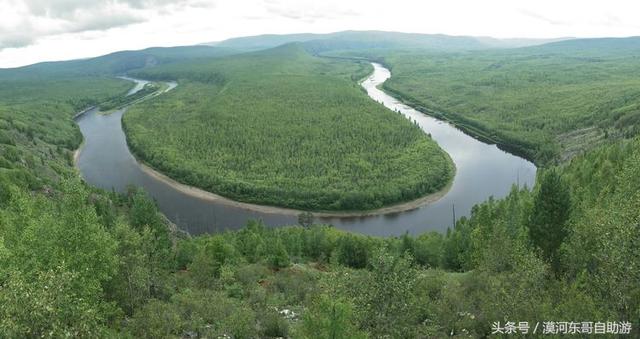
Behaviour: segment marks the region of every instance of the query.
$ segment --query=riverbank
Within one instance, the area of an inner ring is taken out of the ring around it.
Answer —
[[[514,140],[505,140],[505,137],[498,131],[488,129],[471,120],[465,118],[457,114],[443,111],[432,107],[428,107],[422,102],[405,93],[390,87],[387,82],[383,82],[377,87],[400,102],[417,110],[426,115],[451,124],[468,135],[483,143],[494,144],[500,149],[504,151],[523,158],[536,164],[540,163],[530,145],[521,144]],[[373,63],[377,63],[390,70],[392,69],[392,65],[385,61],[384,58],[360,57],[348,57],[325,55],[316,55],[319,57],[344,60],[353,60],[360,61],[365,60]],[[360,81],[360,83],[367,80],[367,76]]]
[[[337,228],[352,232],[378,236],[398,236],[405,233],[418,234],[427,231],[444,231],[451,226],[454,207],[456,219],[469,215],[473,206],[492,196],[498,198],[506,196],[514,185],[532,187],[535,181],[536,168],[532,163],[498,149],[495,145],[485,144],[457,129],[453,125],[433,118],[408,107],[379,89],[378,85],[390,76],[390,72],[383,67],[376,66],[371,81],[361,82],[370,97],[375,101],[400,114],[416,124],[444,150],[455,168],[452,180],[440,191],[412,200],[385,206],[375,210],[353,211],[322,211],[312,212],[318,222],[332,224]],[[90,111],[77,121],[85,139],[83,147],[75,153],[76,166],[87,183],[104,189],[125,192],[129,185],[140,186],[156,201],[161,211],[180,228],[192,234],[215,233],[244,227],[248,220],[261,220],[268,226],[292,225],[297,223],[297,215],[303,211],[298,209],[243,203],[181,183],[144,164],[133,155],[127,143],[122,123],[122,110],[107,117]]]
[[[424,114],[449,123],[473,138],[482,142],[490,144],[494,144],[499,148],[504,151],[523,158],[537,164],[538,162],[533,151],[525,145],[522,145],[515,142],[505,141],[498,131],[489,130],[481,127],[472,125],[473,122],[459,115],[445,112],[427,107],[420,101],[383,83],[380,86],[382,90],[399,101],[419,111]]]
[[[280,207],[239,202],[199,188],[181,183],[173,179],[145,164],[140,159],[136,159],[139,164],[141,169],[147,174],[160,181],[183,193],[203,200],[220,203],[230,206],[262,213],[296,216],[304,212],[311,212],[315,217],[326,218],[339,217],[337,218],[363,217],[390,214],[412,210],[437,201],[448,193],[452,186],[455,175],[455,165],[454,167],[454,174],[449,182],[444,188],[439,191],[414,200],[372,210],[356,211],[307,211]]]
[[[215,193],[204,190],[200,188],[182,183],[153,168],[151,165],[146,163],[135,154],[129,146],[129,151],[133,155],[141,170],[148,175],[180,192],[195,198],[207,201],[219,203],[241,209],[262,213],[296,216],[304,212],[311,212],[314,216],[324,218],[348,218],[374,216],[398,213],[416,209],[439,200],[448,193],[453,184],[456,173],[456,168],[455,164],[448,154],[445,153],[451,166],[451,175],[446,185],[440,190],[412,200],[382,207],[376,209],[368,210],[328,211],[323,210],[313,211],[308,211],[299,209],[257,204],[243,202],[231,199]],[[176,87],[176,83],[167,83],[167,87],[161,89],[131,102],[127,106],[134,104],[144,99],[165,93]],[[83,148],[84,142],[74,153],[73,159],[76,166]],[[373,66],[371,72],[362,78],[356,82],[360,84],[373,76]],[[141,81],[136,79],[127,78],[128,80],[137,81]],[[120,109],[126,110],[126,106]],[[96,114],[103,114],[100,111]],[[123,126],[123,131],[126,131]]]

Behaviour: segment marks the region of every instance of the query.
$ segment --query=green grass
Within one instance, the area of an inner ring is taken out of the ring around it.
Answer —
[[[611,136],[631,136],[637,133],[640,114],[640,59],[637,39],[604,39],[589,41],[569,41],[520,49],[449,53],[418,51],[374,51],[368,57],[383,58],[384,63],[391,67],[393,76],[384,85],[385,90],[435,115],[452,121],[471,134],[500,144],[507,149],[540,163],[552,161],[569,148],[586,148],[593,144],[592,140],[574,132],[587,128],[595,128],[600,139]]]
[[[355,82],[372,70],[369,64],[314,58],[297,45],[288,45],[276,49],[206,62],[171,65],[137,73],[140,77],[155,79],[177,79],[180,84],[173,92],[133,107],[124,118],[129,145],[139,157],[177,180],[241,201],[314,210],[350,210],[371,209],[416,198],[439,190],[448,183],[452,175],[452,165],[446,154],[417,127],[401,116],[372,101]]]

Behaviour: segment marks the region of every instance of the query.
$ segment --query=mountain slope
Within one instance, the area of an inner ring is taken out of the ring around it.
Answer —
[[[227,48],[197,45],[199,46],[155,47],[134,51],[120,51],[93,58],[65,61],[47,62],[11,69],[0,69],[0,77],[19,77],[63,74],[88,75],[120,75],[132,70],[146,68],[188,60],[204,59],[234,54],[234,50]]]

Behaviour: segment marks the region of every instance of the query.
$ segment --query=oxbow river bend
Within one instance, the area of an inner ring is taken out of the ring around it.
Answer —
[[[369,96],[376,101],[414,121],[448,153],[456,165],[457,171],[450,189],[442,198],[430,204],[408,211],[382,215],[361,217],[319,218],[315,222],[327,223],[344,230],[379,236],[393,236],[405,233],[418,234],[431,230],[444,231],[452,225],[454,205],[456,217],[468,216],[473,205],[486,200],[491,196],[498,198],[506,196],[514,184],[533,186],[537,169],[533,163],[472,138],[449,124],[423,114],[400,102],[376,87],[391,76],[390,71],[379,64],[373,63],[374,73],[362,83]],[[120,110],[108,115],[99,114],[96,108],[75,118],[85,139],[76,162],[82,176],[89,184],[109,190],[124,191],[128,185],[141,186],[156,200],[162,212],[182,229],[192,234],[211,233],[229,229],[238,229],[244,226],[249,219],[260,219],[269,226],[297,224],[297,217],[287,214],[258,212],[230,205],[224,202],[199,198],[183,192],[145,172],[129,151],[120,121],[126,109]],[[142,88],[145,81],[130,79],[138,82],[130,94]]]

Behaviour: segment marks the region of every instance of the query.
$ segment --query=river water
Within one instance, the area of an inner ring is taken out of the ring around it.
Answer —
[[[418,234],[431,230],[444,231],[453,224],[454,208],[456,218],[469,215],[472,207],[492,196],[496,198],[504,197],[514,185],[531,187],[535,181],[536,168],[534,164],[524,159],[501,150],[494,145],[486,144],[471,137],[449,124],[423,114],[401,103],[376,87],[391,76],[389,70],[374,62],[374,73],[362,83],[369,96],[376,101],[414,121],[448,153],[455,164],[457,171],[450,190],[440,200],[413,210],[383,215],[362,217],[318,218],[315,222],[331,224],[340,229],[378,236],[393,236],[405,233]],[[92,185],[109,190],[124,191],[128,185],[141,186],[156,200],[161,211],[182,229],[194,235],[198,234],[219,232],[228,229],[238,229],[244,226],[249,219],[261,219],[267,226],[275,226],[297,224],[297,216],[258,212],[230,205],[224,202],[198,198],[182,192],[144,172],[127,147],[125,135],[122,130],[121,119],[127,109],[120,110],[108,115],[98,114],[97,109],[92,109],[76,119],[85,140],[76,164],[83,178]],[[129,94],[144,87],[144,81],[137,81],[136,86]]]

